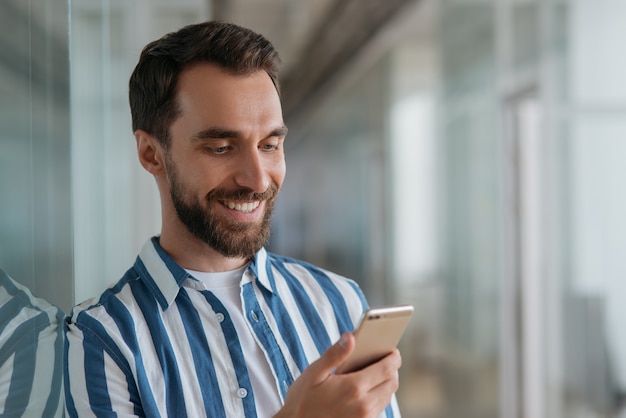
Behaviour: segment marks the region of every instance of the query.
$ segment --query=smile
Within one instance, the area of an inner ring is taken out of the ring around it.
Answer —
[[[222,201],[223,204],[230,209],[235,210],[241,212],[248,213],[253,211],[260,206],[260,201],[244,202]]]

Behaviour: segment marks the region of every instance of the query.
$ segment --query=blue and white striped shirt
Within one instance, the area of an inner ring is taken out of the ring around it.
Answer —
[[[63,314],[61,310],[42,299],[35,297],[29,289],[12,280],[4,271],[0,270],[0,416],[13,418],[22,417],[63,417],[62,361],[63,343]]]
[[[65,382],[67,411],[71,417],[108,416],[191,417],[257,417],[256,403],[242,349],[230,314],[213,294],[168,256],[158,244],[158,238],[153,238],[144,245],[134,265],[119,282],[104,292],[100,297],[77,305],[66,319],[66,365]],[[366,306],[365,297],[354,282],[308,264],[268,253],[263,248],[255,256],[243,274],[241,285],[241,301],[246,320],[262,348],[273,374],[274,381],[283,401],[287,390],[296,378],[346,331],[352,331]],[[381,416],[399,417],[396,398]]]

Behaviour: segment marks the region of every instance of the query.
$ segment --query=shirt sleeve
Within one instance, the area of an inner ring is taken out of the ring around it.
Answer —
[[[62,377],[62,353],[63,347],[62,314],[60,310],[44,301],[33,296],[28,289],[11,280],[5,275],[0,287],[6,297],[0,302],[0,411],[3,416],[17,417],[24,416],[59,417],[63,416]]]
[[[66,326],[65,351],[65,389],[67,416],[72,417],[98,417],[121,416],[126,417],[143,416],[141,404],[135,387],[133,375],[126,361],[117,352],[116,348],[111,345],[111,341],[104,341],[101,335],[86,327],[69,321]]]

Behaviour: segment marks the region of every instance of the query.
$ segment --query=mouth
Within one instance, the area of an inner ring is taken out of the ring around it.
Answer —
[[[242,213],[249,213],[253,211],[259,207],[261,201],[257,200],[257,201],[244,202],[234,201],[221,201],[222,204],[228,208]]]

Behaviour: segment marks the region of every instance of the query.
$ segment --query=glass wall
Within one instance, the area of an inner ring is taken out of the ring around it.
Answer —
[[[0,2],[0,300],[0,416],[62,416],[63,406],[61,365],[63,341],[63,313],[59,307],[67,310],[73,303],[73,268],[70,169],[70,108],[69,85],[68,10],[66,1],[7,1]]]
[[[0,5],[2,52],[0,56],[0,119],[0,194],[0,267],[18,281],[55,304],[67,308],[73,304],[72,285],[73,264],[71,225],[70,157],[69,64],[67,3],[63,1],[3,1]]]
[[[566,68],[563,94],[558,99],[558,134],[563,138],[564,152],[568,156],[567,172],[570,210],[568,227],[571,239],[567,252],[569,268],[563,282],[563,341],[566,366],[562,369],[567,385],[562,397],[564,415],[600,417],[609,416],[626,416],[624,405],[624,389],[626,385],[626,335],[621,325],[626,318],[622,257],[626,225],[621,215],[626,199],[621,184],[626,172],[621,160],[626,150],[626,91],[621,75],[626,67],[626,59],[613,48],[614,40],[621,38],[625,33],[619,17],[626,13],[623,2],[603,1],[600,7],[592,7],[584,1],[573,1],[568,4],[566,18],[568,33],[563,64]]]
[[[75,271],[75,290],[77,302],[102,292],[106,286],[118,280],[131,265],[144,242],[160,230],[160,202],[154,179],[138,164],[128,102],[128,80],[144,45],[166,33],[188,24],[209,19],[209,3],[202,0],[189,0],[173,3],[165,1],[82,0],[71,3],[71,52],[72,172],[81,174],[72,176],[72,198]]]

